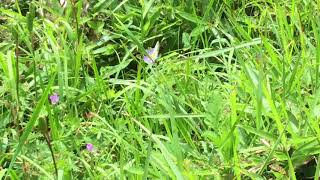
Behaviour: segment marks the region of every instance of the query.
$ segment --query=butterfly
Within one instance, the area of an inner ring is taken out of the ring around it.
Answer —
[[[159,42],[157,42],[154,48],[151,48],[147,50],[147,55],[143,57],[143,59],[146,63],[150,64],[154,64],[157,59],[158,59],[159,55],[159,46],[160,48]]]
[[[67,0],[60,0],[60,3],[61,7],[66,8],[67,4]]]

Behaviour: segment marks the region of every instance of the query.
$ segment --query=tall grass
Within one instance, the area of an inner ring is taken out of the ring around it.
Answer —
[[[0,178],[9,179],[83,179],[292,179],[319,178],[320,130],[319,126],[320,110],[319,72],[320,58],[319,5],[318,1],[286,0],[275,1],[187,0],[122,0],[99,0],[95,1],[69,0],[65,9],[56,1],[16,1],[1,1],[0,11]],[[145,63],[143,58],[158,41],[160,45],[159,57],[154,64]],[[59,101],[56,105],[48,99],[54,93],[59,94]],[[93,144],[94,150],[87,149],[86,144]]]

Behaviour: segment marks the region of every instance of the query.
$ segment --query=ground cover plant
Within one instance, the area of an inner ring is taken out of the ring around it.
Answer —
[[[0,179],[182,179],[319,179],[320,130],[319,126],[320,110],[320,68],[320,3],[314,0],[93,0],[61,0],[57,1],[31,0],[0,0]]]

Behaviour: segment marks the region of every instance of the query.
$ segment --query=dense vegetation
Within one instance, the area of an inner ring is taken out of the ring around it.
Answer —
[[[313,0],[98,0],[93,1],[79,0],[58,1],[32,0],[2,0],[0,6],[0,179],[101,179],[304,179],[319,179],[320,129],[319,125],[320,113],[320,2]]]

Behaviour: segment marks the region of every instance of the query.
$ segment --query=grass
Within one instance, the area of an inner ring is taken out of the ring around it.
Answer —
[[[61,7],[58,1],[5,1],[0,6],[0,179],[214,179],[319,179],[320,130],[319,126],[320,110],[320,72],[320,24],[319,5],[318,1],[286,0],[239,1],[223,0],[139,0],[98,0],[94,1],[78,0],[68,0],[66,8]],[[154,64],[145,63],[142,58],[158,41],[160,45],[159,57]],[[52,104],[48,98],[53,93],[59,94],[59,104]],[[95,145],[93,152],[86,149],[88,143]]]

